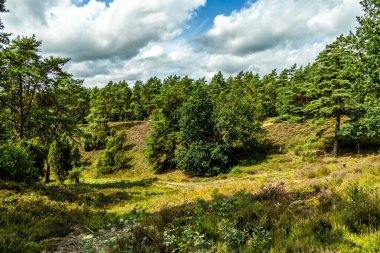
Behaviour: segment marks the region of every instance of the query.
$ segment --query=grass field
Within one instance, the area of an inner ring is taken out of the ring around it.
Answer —
[[[38,184],[32,186],[0,182],[0,252],[39,252],[43,251],[70,252],[264,252],[380,252],[380,156],[375,149],[364,154],[344,153],[338,158],[331,157],[327,152],[331,135],[331,123],[320,125],[277,123],[269,121],[264,124],[275,151],[259,161],[247,162],[233,168],[230,173],[213,178],[190,178],[178,171],[155,175],[144,157],[145,140],[151,129],[148,122],[116,123],[110,125],[118,131],[125,131],[132,146],[129,152],[133,159],[131,169],[106,176],[97,174],[94,163],[103,151],[83,152],[83,161],[88,168],[83,174],[79,186],[66,182],[65,186],[53,182],[46,186]]]

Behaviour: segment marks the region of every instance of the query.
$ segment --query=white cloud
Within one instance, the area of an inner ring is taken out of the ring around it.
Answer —
[[[12,12],[4,18],[7,30],[11,31],[17,34],[29,35],[36,34],[38,39],[43,40],[43,49],[48,53],[69,56],[75,61],[116,58],[127,59],[134,56],[144,47],[153,41],[165,41],[173,38],[181,32],[181,24],[190,17],[193,10],[204,4],[206,0],[188,0],[184,1],[170,0],[159,1],[153,0],[115,0],[107,7],[105,3],[92,0],[87,4],[81,7],[77,6],[69,0],[13,0],[6,4]],[[40,20],[36,24],[35,20]]]
[[[340,33],[346,33],[355,26],[356,22],[355,16],[360,14],[359,0],[289,0],[277,1],[279,0],[260,0],[243,9],[239,12],[235,12],[228,16],[219,15],[215,18],[213,27],[203,37],[202,42],[211,52],[236,54],[245,55],[270,49],[280,46],[286,46],[290,45],[295,48],[300,47],[310,42],[314,43],[322,40],[335,38]]]
[[[163,48],[160,46],[156,45],[152,47],[146,51],[145,50],[142,54],[142,58],[151,58],[158,57],[162,56],[162,55],[164,52]]]
[[[186,26],[186,21],[194,14],[194,10],[205,4],[206,0],[115,0],[108,5],[92,0],[87,4],[80,7],[74,4],[73,0],[12,0],[7,2],[7,7],[12,12],[4,15],[3,20],[7,30],[17,34],[29,35],[36,34],[37,38],[42,40],[44,53],[73,58],[71,62],[67,65],[67,69],[77,77],[86,79],[85,84],[89,86],[105,84],[111,80],[127,80],[131,83],[138,79],[145,80],[152,76],[163,78],[169,75],[188,75],[193,78],[205,77],[210,79],[219,69],[227,74],[235,74],[242,70],[249,70],[261,74],[265,74],[276,68],[280,70],[293,64],[304,65],[313,61],[319,52],[338,35],[354,29],[356,25],[356,17],[362,13],[358,0],[259,0],[241,10],[235,11],[228,16],[217,16],[211,29],[205,33],[199,41],[185,40],[178,36]],[[75,0],[77,4],[83,0]]]

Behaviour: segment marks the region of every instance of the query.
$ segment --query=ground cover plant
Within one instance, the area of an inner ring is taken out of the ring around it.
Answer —
[[[379,23],[380,3],[374,0],[362,0],[363,11],[355,30],[346,35],[340,35],[320,52],[314,61],[306,66],[295,66],[261,75],[246,70],[229,77],[218,71],[209,79],[174,75],[161,79],[153,77],[143,81],[137,80],[132,88],[126,81],[110,82],[103,87],[86,88],[67,71],[69,59],[47,56],[41,50],[43,44],[34,37],[12,36],[0,31],[0,252],[380,252],[380,154]],[[6,12],[5,1],[0,0],[0,12]],[[0,19],[0,30],[4,29]]]

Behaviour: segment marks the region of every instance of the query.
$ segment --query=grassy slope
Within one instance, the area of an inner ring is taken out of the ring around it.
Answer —
[[[22,187],[6,184],[0,185],[0,194],[2,198],[0,211],[4,219],[0,221],[0,234],[13,236],[3,236],[3,241],[0,240],[0,245],[9,245],[11,238],[16,238],[12,243],[31,249],[40,250],[51,244],[52,238],[65,236],[69,231],[75,231],[70,236],[59,242],[59,246],[70,247],[78,244],[78,239],[71,240],[72,237],[86,239],[85,232],[95,231],[110,222],[117,220],[137,208],[152,212],[193,202],[198,198],[209,200],[215,191],[230,196],[242,190],[248,193],[256,193],[268,186],[281,184],[286,191],[294,193],[312,193],[302,200],[301,208],[307,210],[318,203],[321,189],[337,192],[343,192],[355,182],[377,190],[380,185],[380,158],[379,154],[359,155],[346,154],[336,159],[320,152],[329,142],[333,125],[313,126],[302,124],[273,123],[269,121],[263,125],[268,132],[268,138],[275,144],[277,152],[258,164],[237,166],[227,175],[222,175],[216,178],[189,178],[178,171],[160,175],[155,175],[144,157],[145,139],[150,130],[149,122],[117,123],[111,125],[118,131],[126,131],[133,146],[130,152],[133,158],[133,166],[130,170],[107,176],[97,177],[93,164],[84,175],[83,182],[80,186],[71,185],[61,186],[52,184],[47,187]],[[84,153],[84,159],[91,164],[100,156],[101,151]],[[39,221],[39,216],[57,218],[54,220]],[[30,209],[35,205],[39,206],[35,214],[30,214]],[[37,236],[29,236],[36,229],[43,235]],[[67,222],[67,210],[71,210],[71,222]],[[64,229],[55,228],[58,222],[65,224]],[[28,219],[36,222],[23,224]],[[25,233],[16,229],[17,225],[19,230],[27,230]]]

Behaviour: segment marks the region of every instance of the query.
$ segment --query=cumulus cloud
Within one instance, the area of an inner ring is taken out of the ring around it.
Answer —
[[[181,32],[181,24],[189,18],[195,9],[205,4],[205,0],[188,0],[184,1],[170,0],[161,1],[153,0],[115,0],[107,7],[105,3],[92,0],[87,4],[81,7],[76,5],[70,0],[26,0],[13,0],[6,3],[11,13],[4,18],[7,30],[18,34],[29,35],[36,34],[43,42],[43,49],[48,53],[69,56],[75,61],[91,61],[114,58],[128,59],[138,54],[139,50],[153,41],[166,41],[171,39]]]
[[[7,2],[7,7],[11,12],[4,15],[3,20],[7,30],[16,34],[29,35],[36,34],[37,38],[43,40],[43,53],[73,58],[66,69],[78,78],[85,78],[86,86],[103,85],[112,80],[127,80],[131,84],[136,80],[145,80],[152,76],[163,78],[169,75],[187,75],[193,78],[200,78],[204,76],[209,79],[219,70],[232,75],[242,70],[248,70],[261,74],[265,74],[276,68],[280,70],[293,64],[304,65],[313,61],[319,52],[340,33],[347,33],[356,27],[356,17],[362,13],[358,0],[257,0],[227,16],[223,15],[216,16],[212,27],[195,41],[181,37],[182,30],[186,28],[186,21],[196,14],[197,8],[206,4],[206,0],[115,0],[108,4],[92,0],[85,4],[83,0],[12,0]]]
[[[228,16],[220,15],[215,18],[213,27],[204,35],[201,41],[204,46],[210,51],[214,53],[226,53],[244,55],[260,52],[280,46],[285,47],[290,45],[295,48],[301,47],[307,43],[319,42],[321,39],[332,38],[338,34],[344,32],[346,33],[356,25],[355,16],[360,14],[359,0],[289,0],[277,1],[279,0],[260,0],[243,9],[239,12],[235,12]]]

